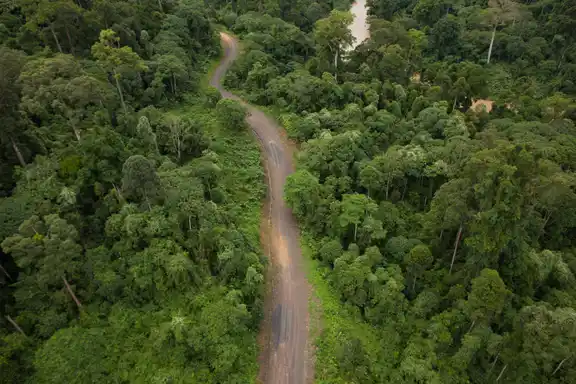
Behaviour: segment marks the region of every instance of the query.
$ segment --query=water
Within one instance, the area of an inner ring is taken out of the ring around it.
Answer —
[[[360,44],[369,37],[369,30],[367,22],[367,9],[366,0],[356,0],[352,5],[350,10],[354,17],[354,20],[350,27],[352,34],[356,40],[352,45],[352,49],[356,48]]]

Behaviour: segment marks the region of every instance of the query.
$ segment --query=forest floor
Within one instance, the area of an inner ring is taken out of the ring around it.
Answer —
[[[224,50],[224,56],[219,65],[214,71],[209,84],[220,90],[223,97],[241,101],[246,107],[249,114],[247,121],[260,142],[267,173],[269,214],[267,232],[272,265],[271,269],[273,276],[269,276],[273,283],[269,294],[261,340],[266,342],[262,346],[261,365],[259,378],[263,383],[284,384],[303,384],[313,377],[310,349],[308,344],[309,322],[308,306],[309,288],[305,275],[299,240],[299,231],[298,226],[290,210],[285,204],[283,198],[283,190],[287,176],[294,171],[293,158],[293,147],[289,145],[277,123],[261,111],[249,105],[222,87],[221,82],[226,72],[238,54],[238,40],[225,33],[221,33]]]

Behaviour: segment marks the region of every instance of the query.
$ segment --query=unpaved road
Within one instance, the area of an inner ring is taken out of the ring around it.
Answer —
[[[308,335],[308,287],[303,268],[297,224],[289,208],[284,204],[283,189],[287,176],[293,172],[292,153],[281,134],[281,128],[271,119],[254,107],[245,104],[250,115],[247,120],[260,142],[267,168],[270,230],[270,249],[275,276],[271,295],[268,299],[270,309],[264,322],[268,326],[262,331],[269,334],[264,338],[270,341],[262,349],[260,380],[268,384],[304,384],[311,376],[311,368],[309,363],[307,343]],[[241,101],[238,97],[225,90],[220,83],[227,70],[238,54],[238,42],[228,34],[220,33],[225,52],[224,57],[211,78],[210,85],[218,88],[223,97]]]

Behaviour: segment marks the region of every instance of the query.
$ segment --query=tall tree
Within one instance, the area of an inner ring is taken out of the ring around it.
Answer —
[[[353,20],[352,14],[348,12],[333,10],[328,17],[317,21],[314,30],[314,35],[319,53],[326,58],[330,58],[333,65],[333,73],[337,79],[338,74],[338,67],[342,60],[342,57],[354,42],[354,38],[349,28]]]
[[[120,80],[123,74],[129,72],[135,72],[137,73],[146,72],[148,68],[140,57],[129,47],[120,47],[119,42],[120,40],[114,31],[107,29],[100,32],[100,40],[92,46],[92,54],[100,65],[109,75],[113,79],[119,95],[121,104],[124,112],[127,112],[125,97]]]
[[[148,159],[140,155],[134,155],[127,159],[123,166],[122,173],[123,171],[122,188],[127,196],[141,201],[145,201],[149,209],[151,209],[151,204],[157,201],[162,196],[162,189],[159,178],[153,165]]]
[[[21,84],[18,81],[24,62],[24,56],[21,52],[4,47],[0,47],[0,127],[1,125],[0,144],[3,149],[0,158],[7,162],[11,166],[15,164],[25,167],[30,154],[29,150],[24,145],[26,141],[25,126],[18,113],[18,108],[20,101]],[[4,186],[12,183],[11,177],[7,180],[0,180],[0,189],[4,189]]]
[[[57,134],[58,128],[62,119],[68,126],[68,132],[73,133],[77,140],[81,141],[82,131],[92,126],[95,112],[108,104],[112,94],[108,84],[88,74],[72,55],[59,55],[52,58],[45,58],[32,61],[26,64],[20,77],[20,81],[22,85],[22,98],[21,107],[33,121],[40,121],[41,125],[53,124],[54,127],[50,134],[43,137],[45,143],[52,141],[60,145],[62,141],[62,136]]]
[[[483,16],[488,24],[492,27],[492,32],[487,57],[487,64],[489,64],[491,59],[494,42],[496,34],[497,28],[509,22],[514,22],[519,21],[522,16],[522,5],[513,0],[488,0],[488,8],[483,11]]]
[[[66,323],[66,313],[67,303],[63,301],[62,292],[66,291],[69,301],[75,303],[80,310],[82,305],[70,283],[72,281],[86,285],[82,280],[81,262],[83,255],[82,247],[78,243],[78,231],[71,225],[57,215],[53,214],[41,218],[34,216],[23,222],[19,229],[19,233],[6,239],[1,243],[4,251],[13,255],[17,264],[21,269],[18,279],[17,307],[20,311],[18,318],[25,323],[33,326],[34,333],[45,337],[49,336],[59,327]],[[42,312],[42,316],[37,315]]]
[[[67,53],[75,54],[77,26],[81,23],[82,16],[84,11],[79,5],[70,0],[59,0],[55,1],[47,0],[37,0],[39,1],[24,2],[24,10],[27,16],[27,21],[26,25],[31,31],[39,32],[48,31],[57,48],[60,53],[64,53],[62,38],[62,34],[64,34],[68,48]]]

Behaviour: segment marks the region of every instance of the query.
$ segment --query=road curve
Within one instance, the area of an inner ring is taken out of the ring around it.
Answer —
[[[222,87],[221,82],[227,70],[238,55],[238,41],[227,33],[220,33],[224,49],[224,57],[214,72],[209,84],[218,89],[223,97],[241,101],[246,107],[249,113],[248,122],[260,142],[267,168],[268,184],[268,197],[270,204],[270,249],[273,267],[276,272],[272,292],[269,300],[271,304],[264,323],[270,326],[262,332],[268,332],[268,345],[263,347],[259,380],[271,384],[304,384],[312,375],[309,363],[307,343],[308,337],[308,286],[302,264],[302,257],[299,242],[299,232],[297,224],[290,210],[285,204],[283,198],[283,190],[287,176],[293,172],[292,152],[281,134],[282,129],[261,111],[249,105]]]

